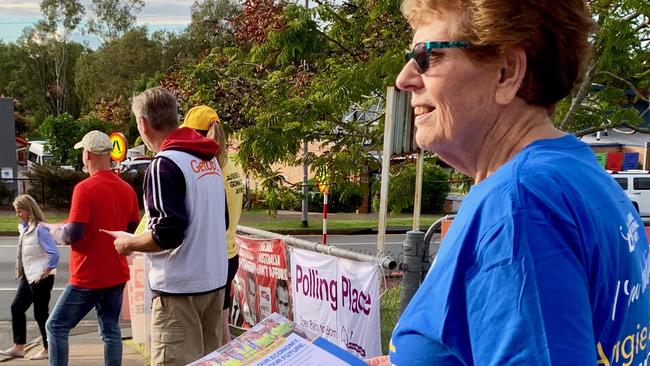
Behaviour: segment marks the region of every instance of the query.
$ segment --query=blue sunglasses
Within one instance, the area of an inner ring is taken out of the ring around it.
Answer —
[[[461,41],[428,41],[426,42],[420,42],[414,45],[413,49],[410,51],[407,50],[405,54],[406,62],[408,62],[412,59],[416,62],[419,74],[425,73],[428,69],[432,49],[457,48],[470,48],[471,44]]]

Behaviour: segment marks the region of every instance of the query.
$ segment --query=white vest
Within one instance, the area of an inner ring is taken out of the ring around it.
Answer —
[[[17,258],[17,277],[24,275],[30,284],[40,279],[41,276],[48,266],[48,254],[44,251],[39,242],[38,235],[38,229],[42,224],[41,222],[36,226],[30,226],[23,232],[22,226],[19,224],[19,230],[20,234],[19,238],[18,251],[19,258]],[[50,274],[55,274],[55,269]]]
[[[225,193],[221,170],[216,159],[204,161],[190,154],[174,150],[158,152],[157,156],[164,156],[173,161],[182,171],[185,179],[186,191],[185,201],[188,218],[188,222],[183,243],[176,248],[146,255],[151,263],[149,278],[151,289],[167,293],[185,294],[207,292],[223,287],[226,283],[227,269],[225,210]]]

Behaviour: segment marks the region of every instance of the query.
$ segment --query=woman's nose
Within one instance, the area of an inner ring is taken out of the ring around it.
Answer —
[[[411,91],[419,89],[423,87],[422,75],[418,71],[414,60],[409,60],[403,67],[397,78],[396,82],[396,86],[401,90],[406,91]]]

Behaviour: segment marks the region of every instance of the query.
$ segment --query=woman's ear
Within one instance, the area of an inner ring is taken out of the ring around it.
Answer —
[[[497,85],[495,97],[496,104],[506,105],[513,101],[519,90],[526,74],[527,60],[525,51],[522,48],[514,47],[507,50],[503,58],[500,70],[500,78]]]

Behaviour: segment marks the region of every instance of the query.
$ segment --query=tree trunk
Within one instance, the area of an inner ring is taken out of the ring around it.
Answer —
[[[593,57],[589,64],[587,71],[578,91],[570,107],[559,126],[560,129],[563,130],[571,123],[573,117],[580,107],[582,102],[588,93],[591,87],[591,82],[594,76],[596,68],[595,61]]]

